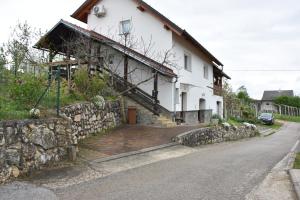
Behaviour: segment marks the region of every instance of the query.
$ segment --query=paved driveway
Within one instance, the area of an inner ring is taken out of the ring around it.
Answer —
[[[172,142],[172,138],[176,136],[181,133],[200,127],[202,125],[196,126],[180,126],[172,128],[161,128],[146,126],[127,126],[129,125],[120,127],[109,132],[105,135],[102,135],[91,137],[82,141],[79,146],[80,150],[79,156],[87,160],[92,160],[110,156],[122,153],[139,150],[146,148],[160,145],[165,144]]]
[[[271,136],[263,138],[256,138],[244,141],[215,145],[211,145],[200,148],[197,152],[178,158],[163,161],[115,174],[107,177],[61,189],[56,190],[55,193],[62,199],[101,199],[110,200],[114,199],[131,200],[149,199],[150,200],[157,199],[162,200],[166,199],[179,200],[185,199],[190,200],[194,199],[225,200],[243,199],[253,188],[261,182],[273,166],[283,158],[287,154],[298,138],[300,133],[300,124],[289,123],[279,132]]]

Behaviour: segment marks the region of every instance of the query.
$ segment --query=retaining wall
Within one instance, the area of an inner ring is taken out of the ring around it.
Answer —
[[[62,118],[40,119],[0,121],[0,184],[13,176],[17,177],[21,174],[27,173],[33,170],[36,170],[48,165],[66,158],[69,150],[76,146],[79,140],[87,137],[91,134],[97,133],[121,125],[121,110],[119,101],[107,102],[100,108],[91,103],[87,103],[72,105],[61,109]]]

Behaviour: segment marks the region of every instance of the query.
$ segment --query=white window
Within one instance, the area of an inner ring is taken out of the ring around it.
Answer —
[[[190,55],[186,53],[184,55],[184,69],[188,71],[192,71],[191,60],[191,55]]]
[[[204,74],[203,74],[205,79],[208,79],[209,75],[209,69],[207,65],[204,65]]]
[[[124,20],[120,22],[120,34],[125,34],[123,35],[128,34],[129,34],[131,30],[131,20]]]

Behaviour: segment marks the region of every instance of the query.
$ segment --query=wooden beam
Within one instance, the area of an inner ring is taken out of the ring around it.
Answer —
[[[79,63],[82,64],[87,64],[87,62],[80,62],[77,60],[63,60],[65,61],[60,61],[45,63],[46,66],[51,67],[59,67],[57,66],[65,67],[69,65],[78,65]]]
[[[136,7],[138,8],[136,9],[138,9],[142,12],[146,11],[145,10],[145,8],[140,5]]]
[[[169,31],[170,29],[170,27],[168,25],[164,24],[164,28]]]

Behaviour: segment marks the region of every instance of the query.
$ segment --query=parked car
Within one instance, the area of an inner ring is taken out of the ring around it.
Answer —
[[[273,125],[275,120],[274,119],[274,115],[271,113],[261,113],[259,117],[258,116],[258,121],[259,119],[262,123],[266,124]]]

